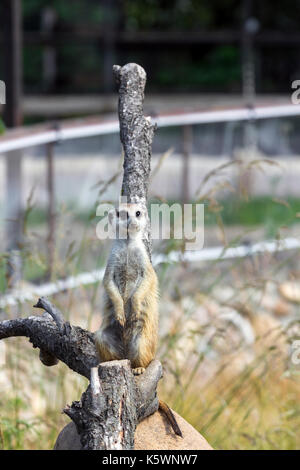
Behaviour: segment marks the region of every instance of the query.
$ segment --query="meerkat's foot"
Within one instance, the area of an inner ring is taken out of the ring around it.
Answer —
[[[141,367],[137,367],[139,368],[134,368],[132,371],[134,375],[140,375],[145,372],[145,368]]]

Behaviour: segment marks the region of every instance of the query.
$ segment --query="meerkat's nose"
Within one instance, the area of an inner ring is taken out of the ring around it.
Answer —
[[[136,221],[130,217],[129,217],[127,221],[127,226],[130,228],[137,228],[138,225]]]

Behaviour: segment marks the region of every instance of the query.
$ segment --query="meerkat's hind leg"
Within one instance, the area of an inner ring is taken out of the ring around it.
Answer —
[[[145,368],[143,367],[139,367],[132,369],[133,374],[136,375],[140,375],[145,372]]]

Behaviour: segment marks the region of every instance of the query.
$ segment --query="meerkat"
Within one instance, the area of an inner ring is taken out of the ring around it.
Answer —
[[[113,228],[114,238],[103,280],[104,292],[104,308],[102,322],[100,328],[95,335],[96,345],[101,361],[129,359],[135,375],[142,374],[145,369],[154,358],[156,352],[158,336],[158,281],[144,242],[148,225],[148,215],[146,207],[142,204],[134,203],[130,204],[120,204],[119,208],[108,212],[109,222]],[[159,400],[159,407],[167,416],[176,434],[182,436],[181,432],[174,416],[169,407],[163,402]]]

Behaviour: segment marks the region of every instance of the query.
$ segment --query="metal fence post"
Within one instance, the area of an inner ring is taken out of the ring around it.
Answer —
[[[48,251],[48,274],[50,279],[52,278],[54,265],[55,251],[55,200],[54,177],[54,147],[53,143],[49,143],[46,147],[47,157],[47,179],[48,201],[48,212],[47,210],[48,228],[47,245]]]
[[[114,0],[102,0],[102,6],[104,14],[104,19],[102,24],[103,36],[103,70],[104,90],[106,93],[111,92],[114,88],[111,78],[111,74],[112,68],[115,62],[115,36],[116,20],[116,16],[118,12]]]
[[[189,202],[190,195],[189,186],[190,185],[189,178],[190,154],[192,151],[193,136],[193,132],[192,125],[183,125],[183,156],[182,179],[182,204]]]
[[[14,287],[21,279],[21,257],[19,252],[22,239],[23,223],[22,190],[22,152],[18,150],[6,153],[6,197],[5,206],[6,228],[6,247],[9,252],[7,271],[7,287],[10,288]]]
[[[254,38],[259,28],[258,20],[252,16],[253,4],[253,0],[244,0],[243,6],[244,19],[242,41],[242,52],[243,62],[242,66],[243,86],[243,95],[245,103],[251,113],[254,108],[256,92],[255,73],[255,59]],[[256,150],[256,127],[254,115],[245,122],[244,131],[244,148],[243,157],[246,163],[254,158]],[[242,173],[239,178],[239,190],[240,194],[251,195],[251,170],[242,168]]]
[[[4,110],[4,120],[7,127],[14,127],[22,125],[22,104],[21,100],[22,90],[22,30],[21,25],[22,21],[21,0],[5,0],[4,11],[5,18],[4,25],[4,41],[6,97],[6,104]],[[6,232],[6,239],[7,249],[11,252],[8,259],[7,276],[7,284],[9,288],[13,288],[21,278],[21,258],[19,252],[22,235],[22,175],[21,171],[22,165],[22,150],[7,152],[6,159],[6,217],[7,221]]]
[[[52,90],[55,86],[56,79],[57,75],[57,56],[56,47],[52,45],[46,45],[43,49],[42,67],[43,69],[43,86],[46,91]],[[48,39],[53,34],[57,18],[56,12],[54,8],[50,6],[47,6],[42,9],[41,16],[41,32],[44,37]]]

